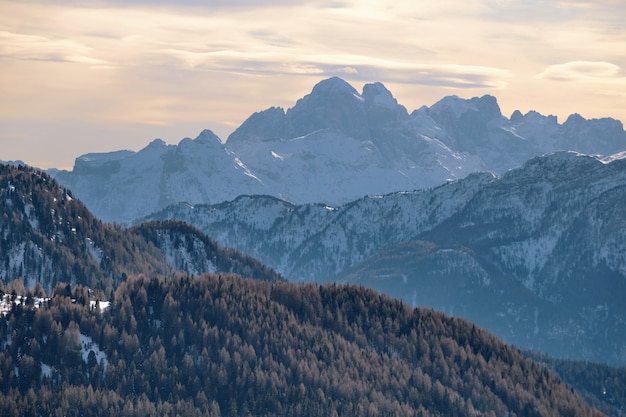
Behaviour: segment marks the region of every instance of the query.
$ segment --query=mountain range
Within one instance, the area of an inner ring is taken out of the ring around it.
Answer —
[[[125,224],[176,203],[213,204],[232,200],[241,195],[270,195],[295,204],[311,203],[344,204],[365,196],[433,187],[475,172],[489,171],[498,174],[519,166],[532,157],[560,150],[571,150],[583,153],[609,155],[626,150],[626,135],[621,122],[609,118],[588,120],[574,114],[561,125],[554,116],[543,116],[533,110],[526,114],[516,111],[508,118],[503,116],[495,98],[490,95],[466,100],[455,96],[447,97],[429,107],[424,106],[409,113],[381,83],[366,84],[361,94],[345,81],[335,77],[320,82],[290,109],[274,107],[253,114],[224,141],[207,129],[194,139],[185,138],[176,145],[169,145],[157,138],[139,152],[125,150],[79,156],[72,171],[49,171],[61,184],[72,191],[100,220]]]
[[[343,205],[293,204],[270,196],[245,196],[215,205],[178,204],[131,228],[101,222],[68,190],[46,174],[30,167],[0,165],[1,228],[0,415],[115,415],[293,415],[308,410],[309,415],[546,415],[599,416],[548,370],[471,323],[412,305],[429,306],[474,320],[520,346],[529,346],[560,356],[623,364],[624,223],[626,161],[621,154],[610,158],[563,152],[536,158],[501,176],[483,172],[430,189],[366,197]],[[532,355],[555,369],[592,405],[612,416],[623,415],[623,370]],[[253,258],[211,239],[198,227],[210,229],[212,235],[249,245],[247,251],[275,258],[291,280],[314,280],[319,283],[294,285]],[[391,299],[363,286],[378,287],[403,301]],[[317,284],[328,280],[360,285]],[[233,273],[258,279],[244,281]]]
[[[546,352],[554,356],[622,364],[626,363],[625,306],[622,299],[626,291],[626,158],[621,155],[607,158],[570,152],[558,152],[550,155],[537,157],[499,177],[487,173],[471,174],[467,178],[430,189],[366,197],[338,207],[321,204],[295,205],[270,196],[241,196],[233,201],[212,205],[179,204],[148,217],[152,220],[176,219],[195,226],[224,246],[234,247],[272,267],[291,281],[348,282],[364,285],[399,298],[411,305],[429,306],[473,321],[513,344]]]
[[[289,110],[273,107],[250,116],[224,143],[208,129],[194,139],[184,139],[176,146],[157,139],[139,152],[123,151],[79,156],[73,170],[54,172],[55,178],[83,201],[100,219],[126,224],[142,220],[179,220],[193,225],[225,247],[233,247],[262,261],[291,281],[350,282],[366,285],[415,305],[429,306],[473,320],[511,343],[557,356],[626,364],[625,310],[619,299],[625,292],[624,183],[623,152],[626,147],[626,134],[621,123],[610,118],[587,120],[575,114],[560,125],[555,117],[516,111],[508,118],[503,116],[494,96],[468,99],[450,97],[409,113],[381,83],[366,84],[361,93],[339,78],[323,80]]]

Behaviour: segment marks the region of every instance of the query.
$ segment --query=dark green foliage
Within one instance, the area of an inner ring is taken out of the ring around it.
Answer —
[[[281,416],[601,416],[586,405],[552,373],[466,321],[450,318],[431,310],[409,309],[402,303],[361,287],[302,285],[245,280],[233,275],[206,275],[196,278],[179,274],[170,278],[131,277],[117,287],[110,309],[101,312],[66,296],[61,288],[47,304],[38,309],[16,307],[0,323],[0,415],[91,415]],[[87,337],[94,342],[93,352],[82,358],[81,340]],[[84,291],[77,285],[70,290],[74,299]],[[97,361],[96,351],[104,351],[107,361]]]

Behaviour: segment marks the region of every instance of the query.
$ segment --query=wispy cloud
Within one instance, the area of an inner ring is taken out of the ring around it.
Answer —
[[[543,78],[560,81],[579,81],[605,79],[614,79],[624,75],[620,67],[614,64],[607,62],[576,61],[553,65],[546,68],[539,76]]]
[[[84,63],[91,65],[107,65],[106,61],[90,56],[92,49],[72,39],[54,39],[44,36],[15,33],[4,31],[0,31],[0,56],[5,58],[22,60],[45,61],[60,61]]]

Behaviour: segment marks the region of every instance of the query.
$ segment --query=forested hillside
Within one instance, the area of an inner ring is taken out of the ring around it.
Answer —
[[[170,275],[177,271],[199,274],[206,272],[234,272],[248,277],[271,280],[283,279],[276,273],[256,260],[233,249],[223,249],[197,229],[175,222],[153,223],[138,226],[130,230],[120,226],[105,223],[94,217],[82,203],[47,174],[29,167],[0,165],[0,280],[6,283],[20,277],[28,289],[39,283],[47,293],[59,282],[83,285],[109,293],[128,276],[133,274]]]
[[[165,254],[168,265],[179,271],[187,272],[193,275],[199,275],[206,272],[226,272],[268,281],[279,281],[284,279],[277,272],[257,260],[234,249],[221,247],[213,240],[196,228],[183,222],[177,221],[167,221],[161,222],[151,221],[131,228],[130,232],[140,236],[158,248]]]
[[[535,352],[525,352],[526,355],[543,364],[558,374],[564,382],[573,387],[582,397],[589,404],[612,417],[623,417],[626,413],[626,367],[617,368],[602,364],[582,361],[560,360]]]
[[[3,212],[0,221],[0,255],[2,259],[0,265],[0,277],[5,283],[21,277],[29,288],[39,282],[48,292],[59,282],[72,282],[95,288],[111,288],[131,274],[140,273],[167,273],[171,271],[160,252],[138,236],[128,234],[122,227],[106,224],[95,218],[79,200],[75,199],[70,191],[61,187],[46,174],[30,167],[0,165],[0,206]]]
[[[590,408],[553,374],[473,324],[429,310],[411,309],[404,304],[363,287],[262,282],[229,275],[204,275],[198,278],[180,274],[170,279],[132,277],[119,285],[109,308],[89,302],[84,287],[57,286],[51,299],[37,309],[29,302],[14,307],[0,322],[0,416],[78,415],[87,416],[253,416],[512,416],[602,416]]]

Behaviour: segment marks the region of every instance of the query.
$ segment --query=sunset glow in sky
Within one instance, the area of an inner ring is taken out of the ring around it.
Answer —
[[[34,166],[71,168],[76,157],[84,153],[143,148],[156,136],[174,144],[184,137],[194,137],[207,127],[224,139],[251,114],[271,106],[291,107],[320,80],[338,75],[360,91],[365,83],[381,81],[410,112],[452,94],[465,98],[494,94],[507,117],[516,109],[557,115],[560,123],[575,111],[586,118],[613,117],[626,123],[626,2],[619,0],[528,1],[524,0],[415,1],[338,1],[235,0],[201,1],[129,0],[0,1],[0,160],[20,159]]]

